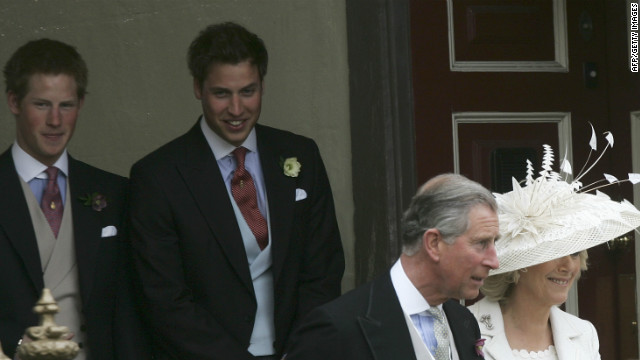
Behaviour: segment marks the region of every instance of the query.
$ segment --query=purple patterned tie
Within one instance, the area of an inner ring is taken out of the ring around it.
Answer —
[[[41,204],[41,208],[56,238],[57,238],[61,224],[63,212],[63,205],[61,196],[57,181],[58,168],[54,167],[48,167],[46,170],[48,177],[47,185],[43,194]]]
[[[268,245],[268,230],[266,221],[260,212],[257,205],[257,196],[254,183],[250,173],[246,170],[244,165],[247,149],[243,147],[238,147],[233,151],[237,164],[235,172],[231,181],[231,188],[232,194],[245,220],[255,236],[261,251]]]

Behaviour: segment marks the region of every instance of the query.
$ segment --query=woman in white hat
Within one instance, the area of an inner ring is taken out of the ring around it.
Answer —
[[[587,194],[579,181],[579,177],[571,183],[561,180],[559,174],[552,171],[553,153],[546,145],[541,176],[533,180],[530,164],[525,186],[521,187],[514,179],[513,184],[514,191],[504,194],[496,194],[501,238],[495,243],[500,265],[498,269],[491,272],[481,289],[485,298],[469,307],[478,320],[484,344],[481,348],[486,360],[549,359],[568,360],[600,359],[598,337],[594,326],[589,322],[560,310],[558,306],[565,302],[572,284],[578,279],[582,270],[586,270],[587,249],[626,233],[640,226],[640,211],[627,201],[620,203],[613,201],[603,193]],[[609,180],[615,182],[609,175],[604,176]]]

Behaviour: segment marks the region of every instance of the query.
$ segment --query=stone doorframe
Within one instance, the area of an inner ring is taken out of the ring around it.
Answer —
[[[355,245],[354,244],[356,286],[386,271],[399,255],[401,247],[400,232],[401,217],[416,189],[415,146],[411,66],[409,0],[346,0],[350,96],[350,114],[353,179]]]

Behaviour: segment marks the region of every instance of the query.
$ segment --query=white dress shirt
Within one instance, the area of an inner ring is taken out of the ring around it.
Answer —
[[[41,203],[42,197],[48,181],[48,176],[45,171],[48,166],[43,164],[24,151],[15,141],[11,150],[16,170],[18,174],[24,182],[28,183],[39,204]],[[68,159],[67,150],[65,149],[60,157],[53,165],[59,169],[57,181],[63,205],[66,203],[66,179],[68,175]]]
[[[233,173],[236,167],[236,161],[232,152],[237,148],[233,145],[228,143],[213,131],[207,124],[203,116],[200,120],[200,126],[205,138],[211,149],[220,169],[225,184],[229,193],[231,193],[231,180],[233,177]],[[268,210],[266,196],[266,190],[261,165],[260,163],[255,128],[253,128],[242,145],[249,150],[246,154],[245,159],[245,169],[249,172],[253,179],[256,190],[258,207],[264,218],[268,220]]]
[[[403,312],[408,316],[425,313],[430,306],[424,297],[420,293],[407,276],[399,258],[393,266],[390,271],[391,280],[399,300]],[[460,360],[453,339],[453,335],[449,326],[448,321],[446,321],[446,325],[450,340],[450,358],[453,360]],[[417,331],[421,334],[423,339],[433,337],[433,322],[430,328],[431,334],[423,334],[424,327],[419,328],[414,324]],[[445,319],[447,319],[442,308],[442,304],[436,306],[443,312]],[[432,350],[428,343],[424,343],[431,352]]]

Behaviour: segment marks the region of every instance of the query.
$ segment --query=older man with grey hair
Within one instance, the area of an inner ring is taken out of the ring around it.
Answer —
[[[432,178],[418,190],[402,220],[403,238],[403,252],[388,273],[317,309],[308,315],[294,335],[286,359],[378,359],[400,360],[405,359],[465,360],[482,359],[482,343],[478,326],[471,313],[454,299],[472,299],[478,295],[479,289],[490,270],[499,267],[494,244],[498,236],[497,205],[491,193],[479,184],[460,175],[444,174]]]

